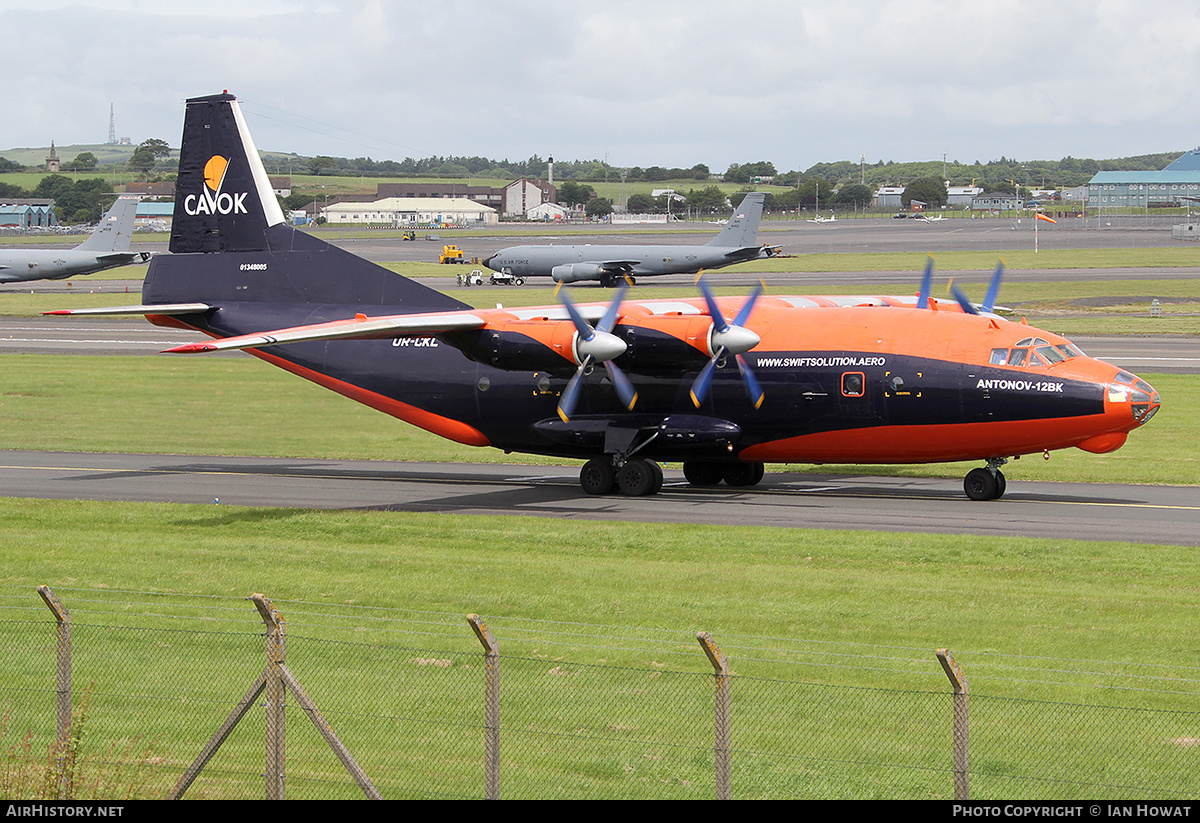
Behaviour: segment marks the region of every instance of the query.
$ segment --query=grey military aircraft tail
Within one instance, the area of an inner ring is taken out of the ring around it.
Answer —
[[[721,232],[707,244],[696,246],[632,245],[526,245],[503,249],[483,261],[491,270],[519,277],[550,276],[556,282],[598,281],[605,286],[613,286],[627,278],[632,283],[636,277],[697,272],[708,269],[716,269],[750,260],[775,256],[780,247],[758,244],[757,237],[765,193],[749,193],[743,200]]]
[[[16,282],[74,277],[147,260],[150,255],[144,252],[129,252],[138,201],[138,197],[117,197],[117,199],[88,238],[72,249],[0,249],[0,282]]]

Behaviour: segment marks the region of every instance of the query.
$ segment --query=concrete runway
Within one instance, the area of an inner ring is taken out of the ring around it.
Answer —
[[[1005,498],[978,504],[964,498],[961,480],[770,473],[755,489],[691,488],[678,470],[667,469],[663,490],[653,497],[589,496],[579,491],[577,468],[481,464],[403,463],[299,459],[0,451],[0,486],[8,497],[171,502],[222,505],[507,515],[594,520],[743,525],[1102,540],[1157,544],[1200,546],[1200,500],[1194,488],[1019,481],[1019,471],[1012,470]]]

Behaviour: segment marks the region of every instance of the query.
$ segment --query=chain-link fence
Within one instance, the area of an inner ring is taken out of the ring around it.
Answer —
[[[650,630],[300,603],[61,590],[0,591],[1,797],[101,798],[631,798],[1185,798],[1200,795],[1200,778],[1191,763],[1200,753],[1200,722],[1190,669],[1161,673],[1162,682],[1124,673],[1120,664],[972,655],[837,646],[778,638],[732,637],[724,647],[718,634]],[[1051,687],[1074,700],[984,695],[966,679],[974,667],[1011,691],[1042,695]],[[1085,680],[1098,678],[1139,706],[1102,705],[1077,699],[1099,691]],[[1032,682],[1038,668],[1055,676]]]

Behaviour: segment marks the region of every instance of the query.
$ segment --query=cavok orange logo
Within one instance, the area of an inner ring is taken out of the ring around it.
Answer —
[[[187,215],[216,214],[226,215],[237,213],[247,214],[245,203],[247,192],[232,194],[221,191],[229,163],[227,159],[219,155],[214,155],[204,166],[204,179],[205,187],[200,195],[192,194],[187,195],[184,200],[184,208]]]

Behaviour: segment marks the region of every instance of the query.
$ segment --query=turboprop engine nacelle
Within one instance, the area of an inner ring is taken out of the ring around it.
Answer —
[[[604,272],[600,264],[592,263],[574,263],[554,266],[551,271],[553,281],[561,283],[569,283],[584,280],[599,280]]]

